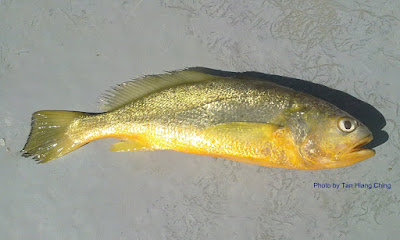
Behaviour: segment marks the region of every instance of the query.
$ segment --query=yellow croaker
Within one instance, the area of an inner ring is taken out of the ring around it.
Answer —
[[[123,141],[111,145],[111,151],[170,150],[219,157],[247,163],[273,167],[310,170],[345,167],[374,156],[375,151],[361,147],[372,140],[372,135],[367,127],[347,113],[321,99],[263,80],[238,77],[222,77],[199,72],[188,69],[159,75],[152,75],[119,85],[108,92],[102,99],[104,113],[90,113],[67,111],[38,111],[33,114],[31,132],[23,151],[25,157],[32,156],[41,163],[58,158],[92,141],[103,138],[117,138]]]

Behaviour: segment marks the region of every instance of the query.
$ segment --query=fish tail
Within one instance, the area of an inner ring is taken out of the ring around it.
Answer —
[[[21,151],[24,157],[28,157],[33,156],[34,159],[40,163],[44,163],[62,156],[84,145],[85,143],[75,141],[67,132],[71,128],[73,127],[74,120],[82,117],[92,115],[89,113],[70,111],[61,111],[57,110],[51,111],[46,110],[36,112],[32,114],[31,131],[27,143]]]

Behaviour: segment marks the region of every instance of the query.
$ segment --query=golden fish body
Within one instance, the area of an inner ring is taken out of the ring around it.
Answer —
[[[316,169],[344,167],[374,156],[374,150],[357,148],[373,139],[369,129],[345,112],[322,100],[273,83],[256,79],[221,77],[187,70],[155,76],[150,76],[131,82],[125,83],[115,88],[104,99],[104,108],[107,112],[99,114],[90,114],[78,112],[58,111],[39,111],[34,114],[31,134],[24,149],[25,156],[33,155],[42,163],[59,157],[91,141],[102,138],[115,137],[123,141],[112,145],[111,151],[162,150],[171,150],[220,157],[263,166],[311,170]],[[46,135],[53,136],[46,140]]]

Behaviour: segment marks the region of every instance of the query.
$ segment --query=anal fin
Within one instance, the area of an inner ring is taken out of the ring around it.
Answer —
[[[137,140],[132,139],[128,139],[128,140],[115,143],[111,146],[110,151],[117,152],[140,151],[149,150],[152,150],[152,148],[145,144]]]

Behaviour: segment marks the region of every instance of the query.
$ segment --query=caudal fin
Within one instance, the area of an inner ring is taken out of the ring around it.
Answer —
[[[89,114],[87,113],[71,111],[37,111],[32,116],[31,131],[27,142],[22,151],[24,157],[28,157],[33,156],[34,159],[42,163],[58,158],[84,145],[86,143],[76,143],[70,136],[66,134],[74,120]]]

